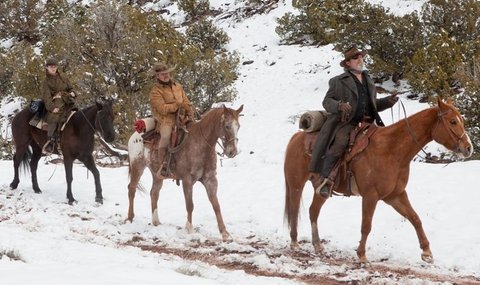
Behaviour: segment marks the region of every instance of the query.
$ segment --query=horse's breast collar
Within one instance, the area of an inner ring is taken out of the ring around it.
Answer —
[[[60,129],[60,131],[63,131],[65,127],[71,118],[76,112],[76,110],[72,110],[68,116],[66,120],[62,125]]]

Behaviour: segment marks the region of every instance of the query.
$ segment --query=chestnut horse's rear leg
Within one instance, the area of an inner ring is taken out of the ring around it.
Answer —
[[[323,245],[322,245],[319,237],[317,221],[320,213],[321,208],[326,201],[326,199],[319,195],[316,195],[315,191],[314,190],[312,201],[312,203],[309,209],[309,213],[311,225],[312,241],[313,246],[316,253],[319,253],[323,251]],[[314,188],[313,184],[312,182],[312,185]]]
[[[422,252],[421,257],[424,261],[429,263],[433,262],[433,258],[432,253],[429,246],[429,242],[424,231],[421,220],[411,205],[409,201],[407,193],[404,191],[399,195],[384,201],[393,207],[399,214],[408,219],[415,229],[417,234]]]

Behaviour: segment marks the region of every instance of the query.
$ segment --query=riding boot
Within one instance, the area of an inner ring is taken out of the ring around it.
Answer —
[[[49,123],[48,127],[48,131],[47,133],[48,139],[46,143],[43,147],[43,152],[48,153],[53,153],[55,147],[56,137],[56,132],[58,124],[56,123]]]
[[[321,184],[317,187],[315,189],[315,193],[320,194],[322,197],[327,198],[330,196],[331,189],[334,184],[334,181],[335,177],[331,177],[330,175],[337,162],[339,158],[338,156],[329,155],[327,154],[323,162],[321,173],[320,172]]]
[[[165,179],[167,175],[166,171],[167,166],[165,162],[165,158],[167,153],[167,148],[165,147],[158,149],[158,154],[157,158],[159,163],[159,167],[156,173],[156,177],[161,179]]]

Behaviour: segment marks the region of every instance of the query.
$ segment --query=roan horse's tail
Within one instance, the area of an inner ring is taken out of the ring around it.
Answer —
[[[144,154],[144,141],[140,133],[134,132],[129,139],[128,144],[128,151],[129,169],[128,173],[129,181],[132,181],[132,176],[136,176],[134,180],[138,181],[144,168],[146,164]],[[147,192],[143,186],[138,182],[136,185],[136,189],[140,190],[141,192],[145,193]],[[142,170],[137,168],[142,167]],[[138,163],[141,161],[143,163]]]

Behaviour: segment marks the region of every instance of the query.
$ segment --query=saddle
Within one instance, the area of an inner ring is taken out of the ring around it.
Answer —
[[[190,121],[186,120],[185,117],[177,114],[176,123],[172,130],[170,141],[165,159],[164,168],[162,171],[162,175],[168,178],[176,179],[176,176],[173,172],[175,163],[174,154],[181,149],[188,135],[187,125]],[[134,125],[137,132],[141,133],[144,145],[152,150],[158,149],[157,148],[161,135],[156,129],[156,120],[152,118],[145,118],[136,121]],[[155,155],[155,151],[151,151],[150,154]]]
[[[335,187],[339,190],[345,189],[345,191],[336,191],[342,193],[346,196],[351,196],[353,193],[352,188],[356,188],[355,179],[351,170],[351,161],[359,154],[366,149],[369,144],[371,136],[375,133],[378,128],[375,124],[362,122],[350,133],[349,146],[345,153],[336,164],[328,177],[335,177]],[[306,153],[311,156],[314,142],[316,141],[319,131],[316,132],[306,133],[304,144]],[[341,167],[340,175],[338,175]]]

